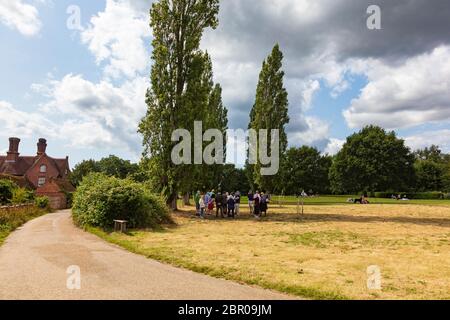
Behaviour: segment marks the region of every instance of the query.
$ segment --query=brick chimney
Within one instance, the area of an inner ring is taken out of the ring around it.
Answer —
[[[40,155],[45,154],[46,151],[47,143],[46,139],[40,138],[37,144],[37,155]]]
[[[13,137],[9,138],[9,150],[7,153],[6,162],[13,163],[17,162],[18,161],[19,153],[19,147],[20,139],[18,138]]]

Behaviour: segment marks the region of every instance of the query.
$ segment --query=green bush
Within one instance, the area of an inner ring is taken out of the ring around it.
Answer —
[[[44,196],[40,197],[36,197],[35,200],[35,205],[39,208],[44,209],[49,208],[49,206],[50,202],[48,197]]]
[[[0,204],[4,205],[9,204],[12,202],[12,197],[13,199],[14,191],[19,188],[16,184],[11,181],[2,179],[4,180],[0,180]]]
[[[441,192],[420,192],[416,193],[406,192],[375,192],[375,197],[378,198],[391,198],[392,195],[401,195],[401,197],[405,197],[409,199],[423,200],[427,200],[427,199],[431,200],[442,199],[444,198],[444,194]]]
[[[406,193],[407,198],[412,199],[431,200],[442,199],[444,198],[444,194],[441,192],[419,192],[417,193]]]
[[[374,195],[375,198],[391,198],[393,194],[394,195],[398,195],[398,193],[392,192],[375,192]]]
[[[96,227],[109,228],[113,226],[116,219],[128,221],[131,228],[137,228],[154,227],[165,222],[170,222],[170,218],[168,209],[161,198],[148,192],[142,185],[127,179],[124,180],[113,177],[109,177],[100,173],[92,173],[84,178],[74,195],[73,204],[73,216],[75,223],[81,226],[92,226]]]
[[[15,190],[14,188],[13,195],[11,201],[14,204],[23,204],[32,202],[34,199],[34,195],[33,191],[28,190],[23,188],[16,188]]]

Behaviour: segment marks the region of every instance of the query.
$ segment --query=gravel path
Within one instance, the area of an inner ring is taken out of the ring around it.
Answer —
[[[215,300],[242,299],[288,299],[292,297],[267,290],[237,284],[233,282],[213,278],[185,270],[172,267],[123,250],[75,227],[72,222],[70,212],[66,210],[44,216],[29,222],[11,235],[0,249],[0,299],[19,299],[23,300],[34,299],[97,299],[106,300],[113,299],[196,300],[211,299]],[[81,288],[73,291],[67,288],[68,277],[67,270],[70,266],[79,266],[81,273]]]

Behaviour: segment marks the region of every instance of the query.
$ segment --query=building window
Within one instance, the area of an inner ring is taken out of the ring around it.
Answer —
[[[45,165],[41,165],[40,168],[40,173],[46,173],[47,171],[47,166]]]
[[[38,181],[38,187],[42,187],[46,182],[46,179],[42,177],[43,178],[39,178]]]

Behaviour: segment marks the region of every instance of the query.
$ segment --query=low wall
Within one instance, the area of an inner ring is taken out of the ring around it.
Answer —
[[[34,204],[32,203],[28,203],[30,204],[11,205],[5,206],[0,206],[0,211],[9,211],[18,210],[29,207],[34,207]]]

